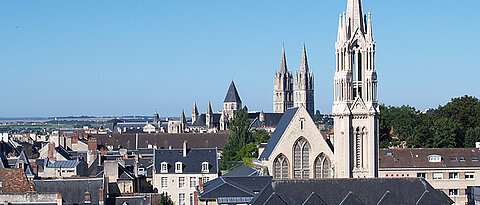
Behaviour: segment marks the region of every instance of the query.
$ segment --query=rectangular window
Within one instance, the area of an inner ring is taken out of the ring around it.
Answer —
[[[190,187],[196,187],[197,186],[197,182],[196,177],[190,177]]]
[[[168,186],[168,178],[166,177],[161,177],[161,188],[167,188]]]
[[[179,193],[179,205],[185,205],[185,193]]]
[[[185,177],[179,177],[179,188],[181,188],[185,187]]]
[[[203,183],[205,183],[209,181],[209,177],[203,177]]]
[[[449,179],[459,179],[459,173],[457,172],[453,172],[449,173]]]
[[[449,196],[458,196],[458,189],[449,189]]]
[[[194,197],[193,193],[190,193],[190,197],[189,198],[190,202],[189,203],[190,205],[194,205]]]
[[[426,173],[417,173],[417,177],[422,178],[426,178]]]
[[[433,173],[433,179],[436,180],[443,179],[443,173]]]
[[[473,172],[466,172],[465,175],[465,179],[475,179],[475,173]]]

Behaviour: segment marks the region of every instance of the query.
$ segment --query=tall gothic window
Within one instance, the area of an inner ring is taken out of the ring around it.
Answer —
[[[315,163],[315,178],[331,178],[332,176],[332,170],[330,160],[323,154],[325,153],[322,153],[316,158]]]
[[[299,178],[297,179],[304,178],[309,178],[310,173],[309,166],[309,144],[304,138],[300,138],[294,145],[294,158],[293,156],[294,162],[294,178]]]
[[[275,159],[274,164],[274,179],[288,179],[288,162],[286,158],[283,154],[281,154]]]

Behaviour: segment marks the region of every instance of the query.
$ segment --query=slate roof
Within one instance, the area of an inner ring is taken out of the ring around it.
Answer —
[[[226,102],[233,102],[242,103],[241,99],[240,98],[235,85],[233,81],[232,81],[227,92],[226,96],[224,100],[224,104]]]
[[[176,162],[182,162],[183,166],[183,170],[182,173],[201,173],[201,167],[203,162],[209,162],[209,172],[207,173],[213,174],[218,173],[217,148],[191,148],[187,149],[187,153],[186,157],[183,157],[183,149],[158,149],[154,151],[154,165],[155,173],[160,173],[160,167],[162,162],[168,162],[168,173],[175,173],[175,169],[174,166]]]
[[[200,114],[196,121],[192,124],[192,126],[199,127],[205,127],[206,125],[206,114]],[[220,121],[221,114],[217,113],[213,113],[212,116],[213,116],[213,120],[212,124],[215,126],[218,126]]]
[[[55,151],[65,158],[65,159],[70,160],[72,159],[70,155],[67,150],[60,146],[56,147],[55,146]]]
[[[279,122],[274,132],[270,137],[267,143],[267,145],[262,153],[258,158],[259,160],[269,158],[274,149],[277,144],[293,118],[298,110],[298,106],[294,108],[290,108],[286,110]]]
[[[228,172],[224,175],[222,175],[227,177],[231,176],[258,176],[259,174],[260,173],[256,170],[249,167],[244,164],[243,164],[238,167]]]
[[[53,161],[49,160],[48,161],[46,165],[47,168],[74,168],[78,166],[81,162],[76,160],[57,160]]]
[[[253,127],[276,127],[280,121],[283,115],[283,113],[264,113],[264,120],[263,122],[259,120],[260,116],[260,112],[256,112],[252,113],[249,113],[248,116],[251,121],[253,121]]]
[[[268,185],[273,178],[269,176],[239,177],[234,177],[222,176],[204,184],[204,191],[199,194],[199,199],[203,200],[212,199],[217,200],[217,203],[247,203],[251,201],[254,197],[256,192],[261,191],[264,187]]]
[[[480,167],[480,150],[475,148],[410,148],[408,149],[380,149],[379,160],[379,166],[386,169],[391,168],[437,168],[460,167]],[[428,157],[430,155],[441,155],[441,162],[429,162]]]
[[[91,197],[91,204],[98,204],[99,198],[99,190],[104,188],[103,186],[104,182],[102,178],[89,178],[85,179],[62,179],[40,180],[34,180],[35,190],[39,193],[61,193],[63,201],[67,204],[84,204],[85,197],[84,193],[88,191]],[[103,197],[106,198],[106,196]]]
[[[138,134],[139,138],[138,143],[139,148],[147,148],[149,144],[156,145],[160,148],[168,148],[170,145],[173,148],[179,148],[183,147],[183,142],[185,139],[188,143],[188,147],[195,148],[212,148],[216,147],[221,149],[225,146],[227,139],[231,134],[230,130],[225,132],[209,133],[183,133],[179,134],[167,133],[154,133],[150,134],[146,133],[142,133]],[[130,134],[127,133],[123,134],[95,135],[88,135],[97,139],[97,144],[102,145],[105,147],[110,145],[117,149],[121,147],[131,150],[136,149],[135,144],[136,139],[135,134]]]
[[[29,192],[30,187],[29,183],[23,170],[21,169],[13,169],[1,168],[0,171],[0,183],[1,181],[2,185],[0,188],[0,193],[5,194],[25,194],[28,190]]]
[[[360,204],[375,205],[382,201],[384,204],[388,204],[385,198],[386,193],[391,194],[386,197],[394,197],[398,203],[404,204],[435,204],[440,205],[454,203],[444,192],[435,190],[428,182],[420,178],[397,178],[393,179],[381,178],[361,179],[327,179],[295,180],[274,180],[263,189],[250,203],[254,205],[259,204],[273,204],[272,200],[279,202],[285,202],[285,204],[303,204],[312,199],[312,192],[320,198],[315,201],[321,200],[327,204]],[[423,198],[428,198],[428,203]]]

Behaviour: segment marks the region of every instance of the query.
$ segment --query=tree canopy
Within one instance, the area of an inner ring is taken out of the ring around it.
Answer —
[[[421,112],[410,106],[399,106],[401,107],[380,105],[380,147],[384,148],[389,147],[403,146],[408,147],[436,147],[440,148],[461,147],[474,147],[476,141],[480,141],[480,103],[477,98],[470,96],[462,96],[464,97],[454,98],[444,106],[440,106],[436,109],[429,110],[425,112]]]
[[[228,161],[241,161],[245,158],[254,158],[258,157],[258,149],[257,145],[261,143],[267,142],[269,138],[269,134],[264,130],[250,130],[250,122],[248,118],[248,113],[245,107],[235,112],[235,116],[232,120],[230,124],[230,128],[232,131],[232,135],[227,139],[227,143],[224,148],[222,156],[221,164],[220,168],[224,170],[228,168]]]

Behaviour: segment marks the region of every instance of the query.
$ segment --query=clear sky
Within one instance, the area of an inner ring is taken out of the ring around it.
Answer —
[[[272,111],[273,75],[279,68],[282,44],[285,43],[288,70],[298,70],[301,58],[302,43],[306,42],[309,65],[315,76],[315,108],[330,114],[333,101],[333,77],[335,68],[334,45],[336,39],[339,14],[346,9],[346,0],[286,1],[273,0],[161,1],[1,1],[0,12],[0,117],[94,115],[150,115],[157,109],[161,116],[179,116],[182,108],[190,115],[194,100],[202,113],[210,100],[215,111],[220,109],[230,82],[234,80],[243,102],[252,110]],[[379,101],[389,105],[408,104],[423,109],[444,104],[454,97],[465,95],[480,96],[479,82],[480,70],[480,49],[478,12],[480,0],[449,1],[445,0],[363,0],[364,13],[371,12],[376,43],[376,66],[379,82]]]

